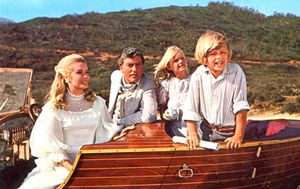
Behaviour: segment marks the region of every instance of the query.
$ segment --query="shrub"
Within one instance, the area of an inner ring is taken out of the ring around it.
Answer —
[[[282,107],[282,112],[286,112],[290,114],[298,112],[297,111],[297,107],[295,103],[286,103],[288,104],[284,104]]]
[[[266,101],[267,100],[265,95],[263,94],[258,94],[256,97],[257,100],[261,102],[264,101]]]
[[[283,96],[279,94],[279,95],[276,96],[272,101],[273,104],[280,103],[280,102],[284,102],[285,101],[285,97],[283,97]]]
[[[263,104],[256,104],[252,107],[255,109],[263,109],[264,108]]]
[[[300,105],[300,97],[299,95],[296,99],[297,104]]]
[[[254,96],[253,92],[249,91],[247,93],[247,99],[249,104],[253,104],[255,101],[255,94]]]

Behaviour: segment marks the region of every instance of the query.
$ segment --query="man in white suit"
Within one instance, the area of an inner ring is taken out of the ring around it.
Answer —
[[[143,66],[145,61],[142,53],[139,49],[131,47],[126,47],[123,51],[119,59],[118,60],[119,70],[115,70],[111,75],[111,84],[109,102],[109,111],[113,119],[114,123],[125,126],[134,125],[138,123],[148,123],[152,122],[156,120],[157,111],[156,90],[156,85],[152,78],[143,73]]]

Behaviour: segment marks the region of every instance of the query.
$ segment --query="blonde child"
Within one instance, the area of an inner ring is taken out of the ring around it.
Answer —
[[[182,112],[183,106],[189,86],[190,78],[187,61],[184,53],[179,47],[175,46],[169,46],[164,55],[154,71],[154,78],[160,85],[158,93],[158,102],[161,114],[163,119],[167,121],[167,132],[172,136],[187,136],[187,128],[185,123],[182,119]]]
[[[239,148],[243,140],[246,120],[247,116],[247,112],[250,108],[247,101],[246,90],[246,80],[245,75],[241,68],[238,64],[229,63],[232,53],[228,40],[223,34],[209,30],[200,37],[197,44],[195,52],[195,56],[198,62],[201,64],[192,75],[189,89],[185,103],[183,118],[186,121],[189,135],[187,139],[187,143],[191,149],[195,149],[198,144],[200,139],[209,141],[224,140],[228,149]]]

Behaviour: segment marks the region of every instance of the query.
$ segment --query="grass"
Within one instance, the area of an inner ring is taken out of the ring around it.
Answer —
[[[300,65],[294,64],[272,63],[245,63],[241,62],[240,64],[244,71],[247,79],[248,100],[252,108],[265,110],[272,109],[278,109],[278,111],[289,112],[299,112],[300,86],[299,74],[300,72]],[[117,59],[110,59],[105,61],[101,61],[90,58],[88,59],[91,79],[90,80],[90,87],[99,95],[108,101],[110,84],[110,74],[116,69],[118,69],[117,63]],[[38,73],[34,73],[33,94],[39,102],[42,102],[49,89],[55,73],[49,72],[44,74]],[[150,75],[153,75],[154,65],[158,63],[160,59],[152,59],[150,60],[146,60],[144,67],[144,71]],[[194,60],[189,60],[191,74],[196,69],[199,64]]]

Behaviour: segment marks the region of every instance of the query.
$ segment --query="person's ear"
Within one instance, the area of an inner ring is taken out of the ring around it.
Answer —
[[[168,71],[172,71],[172,68],[170,64],[168,63],[166,68]]]
[[[202,60],[202,64],[207,65],[208,63],[208,61],[206,57],[205,56]]]
[[[66,76],[65,78],[64,76],[64,81],[68,84],[69,84],[71,79],[70,76]]]

